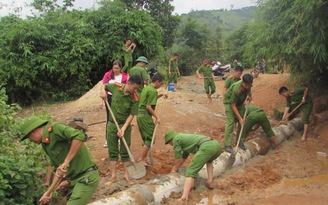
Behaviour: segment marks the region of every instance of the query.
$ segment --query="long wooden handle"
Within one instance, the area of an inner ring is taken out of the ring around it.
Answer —
[[[241,125],[241,129],[239,135],[236,147],[235,148],[235,153],[236,153],[240,142],[241,136],[243,131],[244,125]],[[248,105],[247,104],[243,118],[244,122],[245,125],[246,122],[245,121],[248,109]]]
[[[155,134],[159,123],[158,122],[155,126],[153,133],[152,140],[150,146],[151,147],[152,147],[154,142]],[[164,105],[166,104],[163,104],[161,108],[160,115],[159,113],[159,118],[160,120],[164,109]]]
[[[121,138],[124,144],[124,146],[125,146],[131,161],[133,163],[134,167],[136,167],[134,158],[128,146],[124,137],[123,135]],[[110,112],[112,119],[114,122],[116,126],[118,131],[120,130],[119,126],[117,122],[113,112],[108,102],[109,101],[104,100],[108,109]]]
[[[51,185],[50,186],[47,190],[45,194],[48,198],[50,195],[61,182],[63,178],[64,177],[60,177],[55,174],[55,176],[53,180]],[[65,168],[66,171],[67,169],[67,167],[63,167]],[[43,205],[43,203],[40,203],[40,205]]]
[[[155,135],[158,125],[158,122],[155,126],[153,133],[152,140],[151,141],[150,148],[153,147]]]
[[[288,113],[290,114],[286,117],[288,117],[294,113],[302,104],[302,101],[297,107],[293,109],[291,113]]]
[[[276,127],[282,124],[285,118],[287,118],[288,120],[289,116],[290,116],[302,105],[302,101],[298,106],[293,109],[292,112],[291,112],[284,118],[280,121],[279,120],[278,124],[277,124],[273,127]]]

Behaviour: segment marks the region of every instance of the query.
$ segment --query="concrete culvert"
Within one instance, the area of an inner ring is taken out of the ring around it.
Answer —
[[[135,205],[138,204],[142,205],[147,204],[160,204],[162,200],[169,197],[172,192],[176,192],[177,193],[182,192],[185,177],[179,173],[171,173],[166,175],[160,175],[146,183],[141,185],[135,185],[126,190],[114,194],[106,198],[90,203],[90,205],[111,205],[122,204],[127,205],[131,204]],[[235,167],[245,163],[256,155],[262,155],[268,152],[271,147],[270,142],[263,136],[258,136],[255,138],[250,140],[245,143],[248,149],[246,151],[239,149],[236,154],[236,159],[233,165]],[[289,121],[287,125],[281,125],[273,129],[275,133],[275,146],[278,146],[295,133],[296,131],[300,131],[303,127],[302,119],[296,118],[290,121]],[[223,152],[217,159],[213,161],[214,169],[214,176],[217,177],[223,174],[227,169],[227,162],[229,157],[229,153]],[[205,166],[204,166],[198,175],[197,185],[207,178],[207,172]]]

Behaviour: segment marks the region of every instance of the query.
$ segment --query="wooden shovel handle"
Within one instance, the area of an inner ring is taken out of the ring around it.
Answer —
[[[234,153],[235,152],[236,153],[240,142],[241,136],[243,131],[244,125],[241,125],[241,127],[237,143],[235,149]],[[246,106],[245,112],[243,117],[244,123],[245,124],[246,123],[245,119],[246,119],[248,109],[248,105],[251,103],[247,103],[249,104]]]
[[[287,118],[288,121],[289,116],[290,116],[302,105],[302,101],[298,106],[293,109],[287,116],[280,121],[279,121],[277,125],[274,126],[276,127],[282,124],[285,118]]]
[[[55,174],[55,176],[53,180],[51,185],[50,186],[47,190],[45,194],[48,198],[50,195],[61,182],[63,177],[60,177]],[[65,167],[65,170],[67,170],[67,167]],[[40,205],[43,205],[43,203],[40,203]]]
[[[114,120],[114,124],[115,124],[118,131],[120,130],[119,126],[112,110],[108,102],[109,101],[104,100],[108,109],[110,112],[113,122]],[[128,146],[124,137],[124,136],[120,138],[122,139],[124,146],[125,146],[131,161],[134,165],[135,167],[135,161],[133,156]]]

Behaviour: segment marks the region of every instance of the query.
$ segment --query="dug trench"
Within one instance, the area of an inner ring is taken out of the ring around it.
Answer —
[[[328,153],[328,126],[326,122],[328,117],[326,104],[328,98],[316,99],[308,140],[304,142],[300,140],[301,136],[296,134],[280,146],[271,150],[265,155],[256,157],[241,166],[235,167],[226,172],[214,180],[215,189],[209,190],[203,185],[199,185],[191,193],[188,204],[245,204],[249,205],[262,204],[325,204],[328,200],[328,159],[324,153]],[[158,99],[157,112],[163,107],[161,117],[161,123],[158,127],[153,151],[154,167],[147,167],[147,175],[133,182],[137,184],[143,184],[159,175],[168,174],[172,168],[174,160],[172,147],[164,145],[163,135],[168,129],[173,129],[178,132],[200,134],[209,136],[223,144],[223,136],[225,119],[221,93],[225,82],[221,80],[215,80],[217,91],[211,104],[207,104],[202,80],[195,76],[183,77],[179,80],[177,92],[168,92],[161,88],[158,93],[165,93],[169,95],[168,99]],[[100,100],[99,96],[100,84],[98,84],[79,99],[68,103],[52,105],[43,105],[33,109],[39,111],[45,111],[56,121],[67,123],[73,118],[80,117],[88,124],[105,121],[106,117],[105,109],[99,107]],[[87,134],[91,137],[86,143],[96,162],[101,176],[100,183],[91,201],[96,201],[128,188],[122,174],[122,164],[118,163],[118,182],[110,186],[104,185],[111,178],[110,173],[107,148],[103,147],[105,140],[105,123],[89,126]],[[277,94],[280,86],[285,85],[289,76],[285,74],[264,74],[253,80],[253,103],[263,108],[271,122],[272,126],[277,123],[274,110],[283,110],[285,103],[284,99]],[[142,142],[137,126],[136,119],[133,122],[131,151],[135,159],[139,156],[142,146]],[[163,199],[161,204],[175,204],[181,193],[172,193],[169,197]],[[24,109],[19,116],[26,116],[31,114],[31,109]],[[257,133],[251,133],[248,139],[254,137]],[[191,156],[188,161],[183,166],[188,166]]]

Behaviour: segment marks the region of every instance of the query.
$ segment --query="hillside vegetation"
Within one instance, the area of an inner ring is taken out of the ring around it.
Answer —
[[[221,10],[210,10],[192,11],[186,14],[182,14],[181,17],[181,24],[184,25],[188,18],[191,18],[197,22],[201,24],[206,24],[210,28],[214,30],[217,26],[221,26],[222,27],[224,36],[226,36],[232,31],[236,29],[241,27],[242,25],[251,21],[255,19],[256,13],[258,10],[258,8],[254,6],[250,6],[252,7],[247,7],[239,9],[233,10],[219,9]]]

